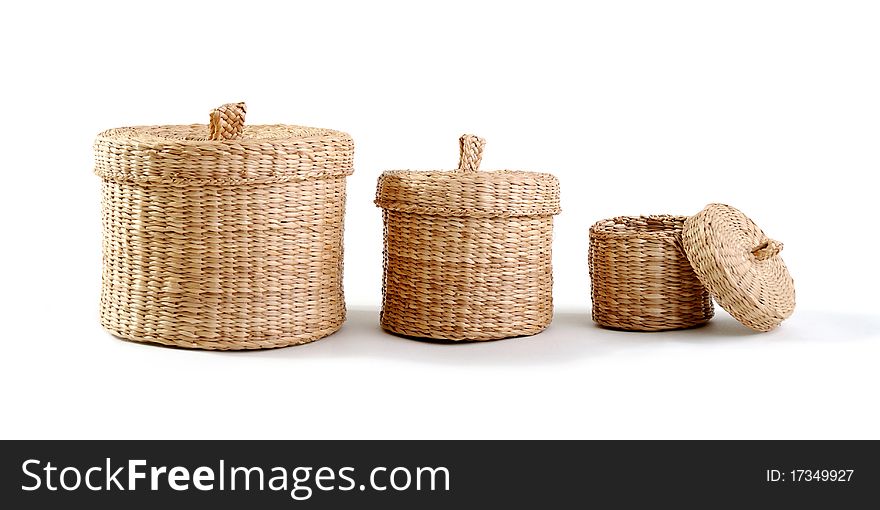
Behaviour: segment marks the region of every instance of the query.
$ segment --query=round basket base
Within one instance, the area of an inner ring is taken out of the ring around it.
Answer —
[[[706,326],[709,322],[709,318],[703,319],[690,323],[682,323],[671,326],[661,326],[654,324],[643,324],[635,323],[630,320],[623,323],[619,322],[608,322],[596,319],[594,315],[593,319],[599,327],[609,330],[631,332],[657,332],[683,330],[699,328]]]
[[[253,350],[281,348],[310,343],[324,338],[338,331],[344,322],[344,317],[340,321],[323,329],[295,335],[243,340],[209,339],[178,339],[136,336],[115,330],[102,323],[103,328],[118,338],[134,342],[172,347],[207,350]]]
[[[380,320],[381,328],[390,333],[416,340],[440,342],[472,342],[493,341],[537,335],[549,326],[549,322],[542,325],[533,325],[529,327],[508,331],[504,334],[499,336],[498,332],[453,331],[449,330],[443,331],[432,331],[418,327],[408,327],[397,324],[390,324]]]

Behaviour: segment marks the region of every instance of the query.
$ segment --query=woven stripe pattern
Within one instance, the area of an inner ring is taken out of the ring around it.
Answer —
[[[391,171],[383,173],[378,182],[376,204],[383,208],[384,242],[383,302],[380,321],[383,328],[394,333],[415,337],[449,340],[492,340],[539,333],[552,321],[552,217],[559,212],[559,186],[556,178],[548,174],[516,171],[478,172],[485,141],[467,134],[460,141],[461,160],[457,171]]]
[[[740,322],[757,331],[764,332],[772,330],[793,313],[795,306],[795,295],[794,282],[780,254],[784,244],[767,237],[755,223],[739,210],[725,204],[711,204],[685,222],[682,243],[697,274],[721,306]]]
[[[702,325],[712,318],[714,311],[710,293],[699,280],[681,246],[681,237],[685,216],[656,215],[652,216],[623,216],[597,222],[589,230],[589,266],[592,294],[592,317],[599,325],[610,328],[635,331],[656,331],[685,328]]]
[[[243,126],[244,104],[231,104],[212,112],[210,125],[154,126],[114,129],[99,134],[95,143],[95,173],[102,177],[103,267],[100,322],[113,334],[131,340],[200,349],[254,349],[280,347],[313,341],[338,330],[345,318],[342,272],[343,223],[347,174],[352,174],[353,144],[347,133],[295,126]]]

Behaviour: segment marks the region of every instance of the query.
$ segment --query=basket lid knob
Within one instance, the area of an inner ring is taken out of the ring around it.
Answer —
[[[757,260],[766,260],[779,254],[783,248],[783,243],[770,239],[766,239],[753,249],[752,253]]]
[[[472,173],[477,172],[482,159],[482,155],[486,140],[475,135],[465,134],[460,137],[460,160],[458,170],[459,172]]]
[[[240,138],[243,131],[246,111],[246,104],[243,102],[225,104],[215,109],[210,112],[209,133],[209,140],[235,140]]]

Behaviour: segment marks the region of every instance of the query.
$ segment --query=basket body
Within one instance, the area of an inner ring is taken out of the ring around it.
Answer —
[[[336,331],[346,318],[342,284],[343,224],[346,185],[345,176],[351,173],[353,145],[345,133],[287,126],[245,128],[246,142],[192,142],[205,125],[137,128],[133,134],[113,130],[100,134],[96,143],[96,172],[102,176],[103,272],[101,323],[111,333],[131,340],[202,349],[254,349],[280,347],[313,341]]]
[[[694,327],[704,324],[714,315],[714,309],[709,292],[699,280],[681,246],[682,227],[687,216],[619,217],[598,222],[590,230],[589,264],[592,292],[592,318],[601,326],[618,329],[638,331],[656,331]]]
[[[385,210],[383,303],[380,326],[389,331],[407,336],[454,340],[489,340],[535,334],[546,328],[552,320],[552,216],[495,218],[446,217]]]

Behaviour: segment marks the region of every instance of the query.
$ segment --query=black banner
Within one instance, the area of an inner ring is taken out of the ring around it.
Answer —
[[[711,508],[720,506],[849,508],[877,501],[880,494],[880,449],[877,442],[765,441],[583,441],[288,441],[7,441],[3,443],[2,500],[6,508],[50,508],[77,504],[94,508],[193,508],[344,508],[348,505],[379,505],[383,508],[463,508],[497,506],[578,507],[595,503],[615,507],[662,504],[682,508]]]

